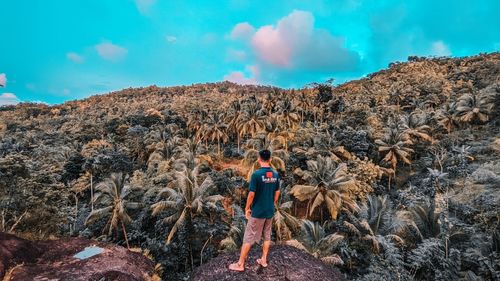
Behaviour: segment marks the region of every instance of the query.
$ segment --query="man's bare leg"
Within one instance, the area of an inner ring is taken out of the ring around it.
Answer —
[[[271,241],[264,241],[263,244],[262,251],[262,255],[261,259],[258,260],[258,263],[264,267],[267,267],[267,258],[269,251],[271,243]]]
[[[230,270],[239,271],[244,271],[244,267],[246,259],[251,248],[252,244],[248,243],[244,243],[241,249],[239,261],[236,263],[231,264],[229,267]]]

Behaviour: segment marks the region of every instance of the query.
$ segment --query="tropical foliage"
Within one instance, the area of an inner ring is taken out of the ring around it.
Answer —
[[[499,72],[500,54],[493,53],[459,59],[410,57],[408,62],[391,64],[388,69],[371,74],[367,78],[336,85],[331,82],[312,84],[298,90],[254,85],[241,86],[227,82],[163,88],[154,86],[120,91],[56,105],[25,103],[0,108],[0,231],[15,232],[42,239],[54,236],[81,236],[149,250],[154,260],[162,265],[164,280],[186,280],[193,268],[224,251],[236,250],[241,246],[246,221],[242,212],[248,191],[247,177],[258,168],[258,150],[266,148],[273,152],[272,166],[280,172],[281,196],[276,208],[273,241],[295,246],[337,268],[350,280],[499,280],[499,196],[500,170],[499,153],[500,95]]]

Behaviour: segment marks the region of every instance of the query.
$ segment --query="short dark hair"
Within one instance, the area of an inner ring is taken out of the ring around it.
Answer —
[[[269,150],[265,149],[259,152],[259,157],[260,155],[261,160],[265,161],[269,161],[271,157],[271,152]]]

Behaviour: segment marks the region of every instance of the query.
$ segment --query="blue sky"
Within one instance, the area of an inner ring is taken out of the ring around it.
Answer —
[[[53,104],[119,89],[151,85],[167,86],[228,80],[245,84],[267,84],[285,87],[300,87],[312,81],[322,82],[332,77],[341,82],[357,78],[385,67],[392,61],[404,61],[410,55],[463,56],[500,50],[500,0],[471,1],[459,0],[450,1],[428,0],[413,1],[309,0],[231,0],[227,1],[119,0],[0,0],[0,86],[0,105],[26,101],[39,101]]]

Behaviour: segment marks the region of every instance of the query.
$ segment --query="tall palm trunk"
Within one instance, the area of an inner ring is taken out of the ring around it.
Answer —
[[[218,147],[218,156],[220,156],[221,149],[220,146],[220,137],[217,137]]]
[[[91,211],[95,210],[94,209],[94,201],[93,184],[93,173],[91,170],[90,175],[91,176],[90,181],[91,197]]]
[[[75,201],[75,214],[74,229],[76,229],[76,223],[78,216],[78,198],[76,193],[72,194],[74,195]]]
[[[238,153],[240,153],[240,135],[241,134],[237,133],[237,141]]]
[[[188,260],[189,258],[189,263],[191,267],[190,269],[193,270],[194,268],[194,262],[193,257],[192,244],[194,229],[192,221],[192,214],[190,209],[186,212],[188,212],[186,220],[187,236],[187,243],[189,255]]]
[[[121,224],[123,232],[127,247],[127,249],[130,249],[128,239],[127,233],[124,225],[123,221],[121,221]]]

